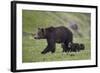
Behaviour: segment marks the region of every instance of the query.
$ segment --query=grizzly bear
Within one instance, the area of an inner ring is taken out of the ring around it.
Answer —
[[[45,54],[48,52],[50,52],[54,53],[55,52],[56,44],[56,43],[60,43],[62,45],[63,51],[64,52],[68,52],[66,51],[70,48],[68,48],[68,43],[73,41],[73,35],[71,31],[67,28],[63,26],[58,26],[60,27],[54,27],[42,28],[38,28],[38,31],[34,37],[36,39],[46,39],[47,40],[47,44],[48,44],[46,48],[40,53]]]

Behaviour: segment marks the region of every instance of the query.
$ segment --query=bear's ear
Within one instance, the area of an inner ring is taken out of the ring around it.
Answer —
[[[40,28],[39,26],[38,30],[44,30],[44,28]]]
[[[41,28],[41,30],[44,36],[46,35],[46,31],[45,28]]]

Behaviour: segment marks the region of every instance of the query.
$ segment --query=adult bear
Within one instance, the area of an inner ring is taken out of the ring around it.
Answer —
[[[55,51],[56,43],[61,43],[62,44],[63,52],[68,52],[66,51],[70,48],[68,48],[68,43],[73,41],[73,35],[71,31],[67,28],[63,26],[58,26],[60,27],[54,27],[42,28],[38,28],[38,31],[34,37],[36,39],[46,39],[48,44],[46,48],[40,53],[45,54],[46,54],[46,53],[51,51],[53,54]]]

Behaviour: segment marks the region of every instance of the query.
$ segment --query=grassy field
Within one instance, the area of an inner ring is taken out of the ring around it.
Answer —
[[[91,23],[90,18],[91,18],[90,14],[86,13],[64,12],[52,12],[40,11],[24,10],[23,9],[22,15],[23,21],[22,19],[23,29],[22,46],[22,60],[24,63],[33,62],[39,62],[52,61],[56,61],[73,60],[81,60],[90,59],[91,57],[90,36],[90,25]],[[48,53],[44,55],[40,53],[42,52],[40,51],[43,51],[47,44],[45,39],[43,40],[44,39],[38,40],[36,40],[30,35],[26,33],[36,33],[39,26],[40,27],[44,27],[42,28],[53,26],[63,26],[67,27],[70,21],[76,21],[79,27],[80,32],[82,33],[83,37],[80,37],[76,34],[74,34],[74,42],[81,43],[85,44],[85,50],[81,51],[78,53],[73,53],[65,54],[67,53],[62,53],[62,49],[60,44],[56,44],[56,51],[54,54]],[[73,54],[74,54],[74,56],[70,55]]]

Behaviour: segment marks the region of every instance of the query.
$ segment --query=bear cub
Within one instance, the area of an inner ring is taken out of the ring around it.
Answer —
[[[68,45],[69,49],[68,52],[79,52],[80,50],[84,50],[85,48],[84,44],[80,43],[82,44],[76,43],[69,43]]]
[[[35,34],[34,38],[37,39],[46,39],[47,41],[47,47],[40,53],[45,54],[49,52],[50,52],[54,53],[56,48],[56,43],[60,43],[62,45],[63,51],[63,52],[67,52],[68,49],[70,49],[68,46],[69,43],[72,42],[73,42],[73,35],[71,31],[67,28],[63,26],[58,26],[60,27],[54,27],[42,28],[38,28],[38,32]]]

